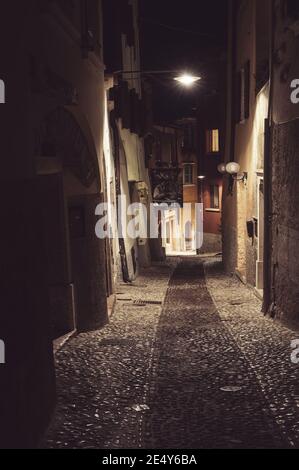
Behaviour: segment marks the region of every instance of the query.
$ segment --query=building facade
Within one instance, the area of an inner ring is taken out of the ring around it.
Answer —
[[[158,203],[175,204],[181,206],[181,210],[171,209],[166,211],[163,238],[163,245],[167,254],[183,253],[196,254],[221,252],[221,214],[222,176],[217,172],[217,167],[221,159],[221,150],[219,118],[214,107],[209,120],[206,113],[202,113],[202,119],[196,118],[184,118],[171,125],[155,125],[153,135],[153,151],[150,163],[154,201]],[[202,247],[198,249],[198,240],[197,230],[203,230]],[[196,211],[196,204],[202,204],[202,207],[198,206]]]
[[[244,1],[230,2],[230,35],[228,55],[228,87],[226,163],[233,161],[239,163],[243,177],[239,182],[226,175],[223,202],[223,227],[224,263],[227,271],[236,273],[242,281],[251,285],[264,300],[264,312],[288,322],[294,323],[298,322],[298,284],[296,252],[294,248],[298,239],[296,208],[297,197],[295,187],[298,173],[296,127],[298,115],[298,104],[291,101],[292,84],[298,75],[297,57],[298,41],[298,21],[299,15],[298,2],[288,1]]]
[[[3,264],[6,268],[3,316],[1,313],[1,333],[5,340],[7,365],[1,371],[4,375],[1,385],[1,446],[30,446],[36,443],[48,421],[55,401],[55,379],[53,357],[53,340],[76,331],[84,331],[99,328],[107,322],[107,303],[105,253],[105,244],[95,236],[95,206],[104,199],[102,175],[103,157],[104,75],[101,1],[67,2],[34,0],[25,3],[15,2],[7,3],[1,15],[1,65],[7,90],[7,101],[1,111],[1,143],[3,152],[10,156],[4,160],[1,187],[2,195],[11,193],[9,200],[2,198],[4,216],[7,222],[2,233]],[[13,24],[16,29],[8,49],[5,46]]]
[[[198,166],[199,201],[203,203],[203,222],[204,238],[202,247],[200,253],[222,253],[222,207],[223,177],[218,170],[218,165],[224,160],[224,144],[225,140],[224,131],[224,111],[222,93],[218,93],[205,96],[201,96],[197,118],[197,130],[199,137]]]
[[[109,159],[109,154],[115,156],[107,182],[107,187],[113,186],[115,188],[116,206],[127,213],[127,224],[134,214],[129,214],[129,205],[134,204],[145,204],[149,216],[151,199],[151,188],[149,179],[145,149],[145,139],[150,129],[150,123],[146,114],[146,89],[143,85],[142,75],[140,70],[139,21],[138,1],[110,1],[104,1],[104,15],[105,19],[104,38],[107,45],[105,57],[107,84],[106,91],[107,101],[106,132],[110,137],[106,140],[106,144],[111,143],[105,149],[105,160]],[[125,282],[131,282],[137,277],[140,267],[148,267],[151,262],[150,242],[148,238],[138,236],[131,238],[126,231],[124,222],[121,235],[118,242],[120,258],[114,250],[115,273],[120,267]]]
[[[140,69],[137,1],[104,2],[100,0],[50,1],[29,0],[26,4],[12,2],[6,5],[0,19],[1,78],[5,87],[5,104],[1,109],[1,148],[10,158],[4,159],[1,180],[1,200],[6,223],[2,233],[1,256],[5,274],[0,331],[5,347],[7,365],[1,368],[0,447],[30,447],[36,445],[50,419],[55,403],[55,373],[53,351],[66,339],[75,333],[99,329],[109,321],[117,280],[129,282],[135,279],[141,266],[149,266],[151,260],[149,239],[129,238],[126,233],[119,237],[117,212],[109,209],[108,216],[112,237],[105,239],[99,237],[96,230],[100,215],[100,204],[117,209],[120,196],[126,209],[133,202],[144,203],[149,210],[151,194],[148,172],[146,165],[144,140],[149,124],[144,108],[149,106],[149,99],[143,99],[141,78],[132,76],[132,72]],[[18,32],[10,42],[9,50],[5,47],[13,24]],[[112,24],[116,29],[112,35],[104,35],[103,23],[109,28]],[[127,223],[135,215],[127,213]]]
[[[227,135],[226,162],[235,161],[240,165],[241,171],[246,173],[246,177],[241,181],[232,181],[232,178],[227,176],[224,194],[224,211],[223,215],[224,229],[224,262],[227,270],[238,274],[243,281],[255,286],[257,290],[261,291],[263,287],[263,247],[264,205],[263,196],[264,186],[263,175],[264,171],[265,121],[268,116],[269,86],[269,36],[270,32],[269,7],[269,1],[249,2],[236,2],[231,8],[230,20],[231,30],[229,57],[228,122]]]
[[[270,92],[271,99],[270,108],[270,156],[267,168],[267,178],[271,180],[269,200],[266,209],[266,215],[270,222],[269,232],[266,233],[268,250],[266,254],[268,259],[266,281],[267,291],[266,306],[273,316],[287,322],[298,326],[299,320],[299,263],[297,246],[299,238],[299,218],[297,209],[298,199],[297,182],[299,171],[299,104],[298,95],[299,63],[298,59],[299,41],[299,3],[293,0],[277,1],[272,5],[273,24],[272,61],[272,84]]]

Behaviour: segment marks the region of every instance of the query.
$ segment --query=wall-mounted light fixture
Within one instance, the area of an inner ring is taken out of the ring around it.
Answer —
[[[237,174],[240,170],[240,165],[238,163],[234,162],[229,162],[226,166],[226,171],[228,174],[233,175]]]
[[[234,182],[237,181],[242,181],[245,185],[247,182],[248,176],[248,172],[241,172],[240,169],[241,169],[240,165],[236,162],[229,162],[228,164],[222,163],[217,166],[219,173],[223,174],[224,175],[226,174],[230,176],[230,180],[228,192],[232,195],[233,194],[233,190]]]
[[[222,175],[226,174],[226,164],[224,163],[220,163],[222,164],[219,164],[217,168],[219,173],[224,174]]]

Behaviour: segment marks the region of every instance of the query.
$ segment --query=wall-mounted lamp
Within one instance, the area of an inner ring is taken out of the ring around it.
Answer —
[[[198,179],[202,181],[207,178],[205,177],[207,176],[202,175],[197,177],[199,178]]]
[[[240,172],[240,165],[238,163],[234,162],[229,162],[226,166],[226,172],[231,175],[234,175]]]
[[[220,163],[222,164],[219,164],[217,168],[219,173],[224,174],[222,175],[226,174],[226,164],[224,163]]]
[[[229,162],[228,164],[222,163],[217,166],[219,173],[223,174],[228,174],[230,177],[230,181],[229,188],[228,190],[231,195],[233,194],[233,186],[235,181],[242,181],[245,185],[247,182],[248,176],[248,172],[241,172],[240,169],[241,169],[240,165],[236,162]]]
[[[248,175],[248,173],[246,172],[239,172],[237,173],[232,175],[232,178],[236,181],[241,181],[245,184],[247,183]]]

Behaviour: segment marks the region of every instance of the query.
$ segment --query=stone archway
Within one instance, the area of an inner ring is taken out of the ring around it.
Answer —
[[[62,336],[76,329],[83,331],[99,328],[107,322],[107,304],[105,250],[104,242],[97,239],[95,233],[95,207],[102,200],[97,152],[89,125],[85,117],[77,107],[69,106],[56,109],[47,116],[42,125],[38,136],[37,151],[37,168],[40,184],[40,193],[42,197],[48,259],[48,273],[52,320],[53,339]]]
[[[97,153],[91,131],[87,120],[81,111],[75,106],[65,106],[57,108],[46,117],[41,127],[38,138],[37,147],[37,154],[43,158],[60,158],[63,167],[70,169],[84,187],[88,188],[96,181],[98,188],[98,192],[100,192],[100,181],[98,167]]]

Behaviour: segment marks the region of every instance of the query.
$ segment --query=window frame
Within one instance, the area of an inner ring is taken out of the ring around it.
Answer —
[[[215,211],[220,211],[221,209],[220,187],[219,184],[213,183],[212,183],[211,182],[209,189],[210,207],[206,210]],[[218,204],[216,206],[215,201],[216,200],[218,200]],[[216,196],[217,194],[217,198]]]

